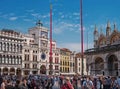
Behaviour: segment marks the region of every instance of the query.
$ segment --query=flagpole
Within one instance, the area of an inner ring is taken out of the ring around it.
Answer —
[[[84,61],[83,57],[84,59],[83,46],[83,21],[82,17],[83,19],[82,14],[82,0],[80,0],[80,21],[81,25],[80,23],[81,27],[81,60],[82,64],[81,73],[82,77],[84,74]]]
[[[52,61],[53,61],[52,58],[52,4],[50,4],[50,60],[49,58],[50,62],[50,73],[48,74],[52,75],[52,68],[53,70]]]

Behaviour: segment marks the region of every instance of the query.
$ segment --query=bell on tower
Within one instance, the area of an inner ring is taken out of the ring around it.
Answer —
[[[39,19],[37,23],[36,21],[36,25],[40,27],[44,26],[43,25],[41,21]]]

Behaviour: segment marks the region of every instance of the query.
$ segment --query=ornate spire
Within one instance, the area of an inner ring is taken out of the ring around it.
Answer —
[[[100,34],[102,35],[103,34],[103,30],[101,26],[100,28]]]
[[[107,22],[107,27],[111,28],[110,27],[110,21]]]
[[[96,34],[98,32],[96,24],[95,25],[94,34]]]
[[[116,28],[116,24],[114,22],[114,30],[118,30]]]

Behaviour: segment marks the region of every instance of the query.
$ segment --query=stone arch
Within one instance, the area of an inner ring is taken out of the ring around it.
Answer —
[[[110,40],[110,44],[112,44],[118,41],[119,41],[120,37],[119,31],[118,33],[115,29],[111,35]]]
[[[1,72],[2,69],[0,67],[0,75],[2,71]]]
[[[41,65],[40,70],[40,74],[46,74],[46,66],[45,65]]]
[[[105,69],[104,68],[104,61],[101,57],[97,57],[96,59],[95,57],[95,72],[96,76],[98,74],[103,74],[101,70]]]
[[[106,39],[104,35],[102,35],[98,40],[98,45],[100,46],[101,45],[105,45],[106,43]]]
[[[16,75],[21,75],[22,70],[19,68],[17,68],[16,71]]]
[[[15,68],[11,67],[13,68],[10,68],[10,75],[14,75],[15,73]]]
[[[118,76],[118,59],[116,55],[114,54],[110,54],[106,57],[107,61],[108,74],[112,76]]]
[[[4,68],[3,69],[3,73],[4,75],[8,75],[8,68],[6,67]]]

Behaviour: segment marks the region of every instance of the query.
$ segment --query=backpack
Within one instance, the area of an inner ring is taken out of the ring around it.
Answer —
[[[90,89],[88,87],[88,83],[85,79],[83,82],[84,89]]]

